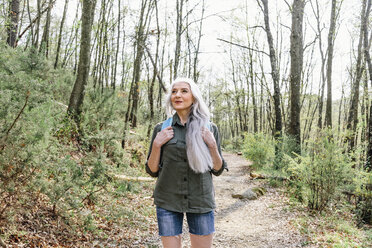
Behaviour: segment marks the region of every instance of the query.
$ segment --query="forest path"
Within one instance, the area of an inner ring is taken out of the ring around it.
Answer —
[[[220,177],[214,177],[214,181],[216,205],[215,224],[216,231],[213,242],[213,247],[231,247],[235,248],[244,247],[275,248],[304,247],[305,239],[293,225],[292,222],[295,217],[295,213],[288,208],[288,199],[277,191],[277,189],[267,186],[263,180],[251,180],[249,173],[249,162],[244,157],[229,153],[222,154],[228,165],[229,171],[225,171]],[[255,200],[243,200],[232,197],[232,194],[245,192],[245,191],[255,187],[266,187],[267,193]],[[183,237],[183,247],[190,247],[189,236],[185,225]]]

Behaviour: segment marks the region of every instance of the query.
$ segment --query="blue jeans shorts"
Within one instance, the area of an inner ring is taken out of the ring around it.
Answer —
[[[182,233],[182,229],[183,223],[184,213],[170,211],[157,206],[156,208],[158,224],[159,232],[159,236],[176,236]],[[186,213],[186,216],[189,228],[189,233],[197,235],[207,235],[211,234],[215,232],[214,223],[214,213],[215,212],[211,211],[206,213]]]

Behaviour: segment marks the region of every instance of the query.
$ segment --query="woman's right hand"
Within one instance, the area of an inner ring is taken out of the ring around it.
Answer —
[[[174,132],[172,127],[170,126],[157,133],[156,138],[154,140],[154,144],[160,147],[166,143],[167,142],[174,137]]]

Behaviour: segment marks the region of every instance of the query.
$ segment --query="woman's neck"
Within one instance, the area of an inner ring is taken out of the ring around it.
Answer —
[[[187,122],[190,112],[189,110],[180,110],[182,111],[177,111],[177,113],[179,117],[182,124],[185,125],[186,121]]]

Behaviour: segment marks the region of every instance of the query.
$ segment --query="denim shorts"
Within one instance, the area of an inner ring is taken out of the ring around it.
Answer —
[[[159,234],[161,236],[176,236],[182,233],[182,229],[183,223],[184,213],[170,211],[157,206],[156,209],[158,222]],[[214,213],[215,212],[211,211],[206,213],[186,213],[186,216],[189,228],[189,233],[197,235],[207,235],[211,234],[215,232],[214,223]]]

